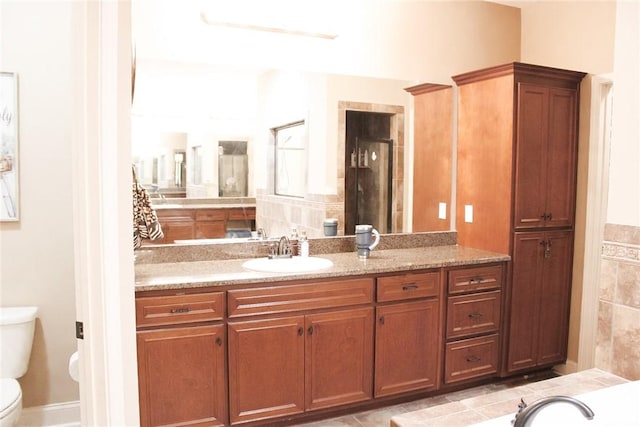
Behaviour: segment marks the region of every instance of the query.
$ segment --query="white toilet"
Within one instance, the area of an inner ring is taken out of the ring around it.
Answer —
[[[17,380],[27,372],[34,335],[37,307],[0,307],[0,427],[16,426],[22,409],[22,394],[20,385]]]

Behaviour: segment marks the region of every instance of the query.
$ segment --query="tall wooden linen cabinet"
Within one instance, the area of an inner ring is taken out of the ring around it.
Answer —
[[[458,86],[458,120],[456,228],[460,245],[511,254],[507,275],[501,373],[505,376],[566,362],[572,268],[577,162],[579,87],[584,73],[521,63],[510,63],[452,77]]]

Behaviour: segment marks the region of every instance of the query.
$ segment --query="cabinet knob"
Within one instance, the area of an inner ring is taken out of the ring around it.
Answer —
[[[379,319],[379,323],[382,325],[384,325],[385,321],[384,316],[381,316]]]
[[[314,331],[314,330],[313,326],[309,326],[308,330],[307,330],[309,335],[312,335]]]
[[[304,329],[303,327],[299,327],[298,331],[298,335],[301,336],[304,334]]]
[[[221,346],[222,346],[222,339],[219,337],[217,337],[215,341],[216,345]]]

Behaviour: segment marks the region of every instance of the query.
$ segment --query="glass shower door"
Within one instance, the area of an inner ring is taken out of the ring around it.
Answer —
[[[350,171],[353,176],[353,182],[352,205],[354,205],[354,214],[349,227],[359,224],[371,224],[381,233],[388,233],[391,229],[392,152],[393,141],[389,139],[372,139],[356,138],[356,146],[351,153],[350,164]]]

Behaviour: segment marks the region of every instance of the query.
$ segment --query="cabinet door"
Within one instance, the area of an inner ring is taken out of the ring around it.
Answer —
[[[516,233],[514,248],[513,267],[513,278],[510,296],[509,350],[507,370],[511,372],[526,368],[561,362],[566,359],[571,280],[573,236],[572,231],[553,231],[555,232]]]
[[[373,308],[359,309],[309,315],[306,318],[306,329],[307,333],[306,344],[306,410],[312,410],[372,399],[373,351]]]
[[[515,228],[553,227],[572,226],[574,217],[577,144],[577,91],[572,89],[545,87],[529,84],[519,83],[518,90],[516,187],[515,196]]]
[[[536,361],[539,325],[540,307],[540,295],[543,265],[544,237],[544,232],[532,232],[530,233],[516,233],[514,238],[513,267],[512,281],[509,294],[510,312],[510,319],[509,324],[507,370],[511,372],[536,366]]]
[[[201,239],[224,238],[226,235],[226,225],[225,221],[203,221],[205,222],[198,221],[195,226],[195,239]]]
[[[549,245],[547,256],[543,254],[544,264],[540,295],[540,304],[542,312],[540,318],[538,353],[537,361],[539,365],[565,362],[567,351],[571,282],[572,273],[573,233],[569,231],[545,232],[545,241]]]
[[[544,225],[545,214],[546,180],[547,134],[549,114],[549,88],[530,84],[518,83],[518,95],[516,161],[515,215],[514,224],[516,228],[525,228],[540,227]]]
[[[375,348],[375,397],[381,397],[414,390],[434,390],[438,385],[439,359],[439,338],[440,334],[439,317],[439,302],[434,300],[387,305],[376,309],[377,322]]]
[[[185,425],[194,425],[221,426],[226,424],[225,365],[224,326],[214,325],[137,332],[140,413],[141,426]]]
[[[231,424],[299,413],[304,412],[304,353],[305,327],[303,315],[285,318],[232,323],[228,324],[229,368],[229,403]]]
[[[577,156],[577,118],[578,100],[577,91],[571,89],[551,88],[549,96],[549,127],[546,162],[546,202],[545,211],[547,215],[545,222],[545,227],[571,227],[574,221]]]
[[[156,212],[164,234],[164,238],[156,241],[145,241],[148,243],[159,244],[172,243],[176,240],[187,240],[195,238],[195,221],[194,213],[191,211],[183,209],[158,209]]]

